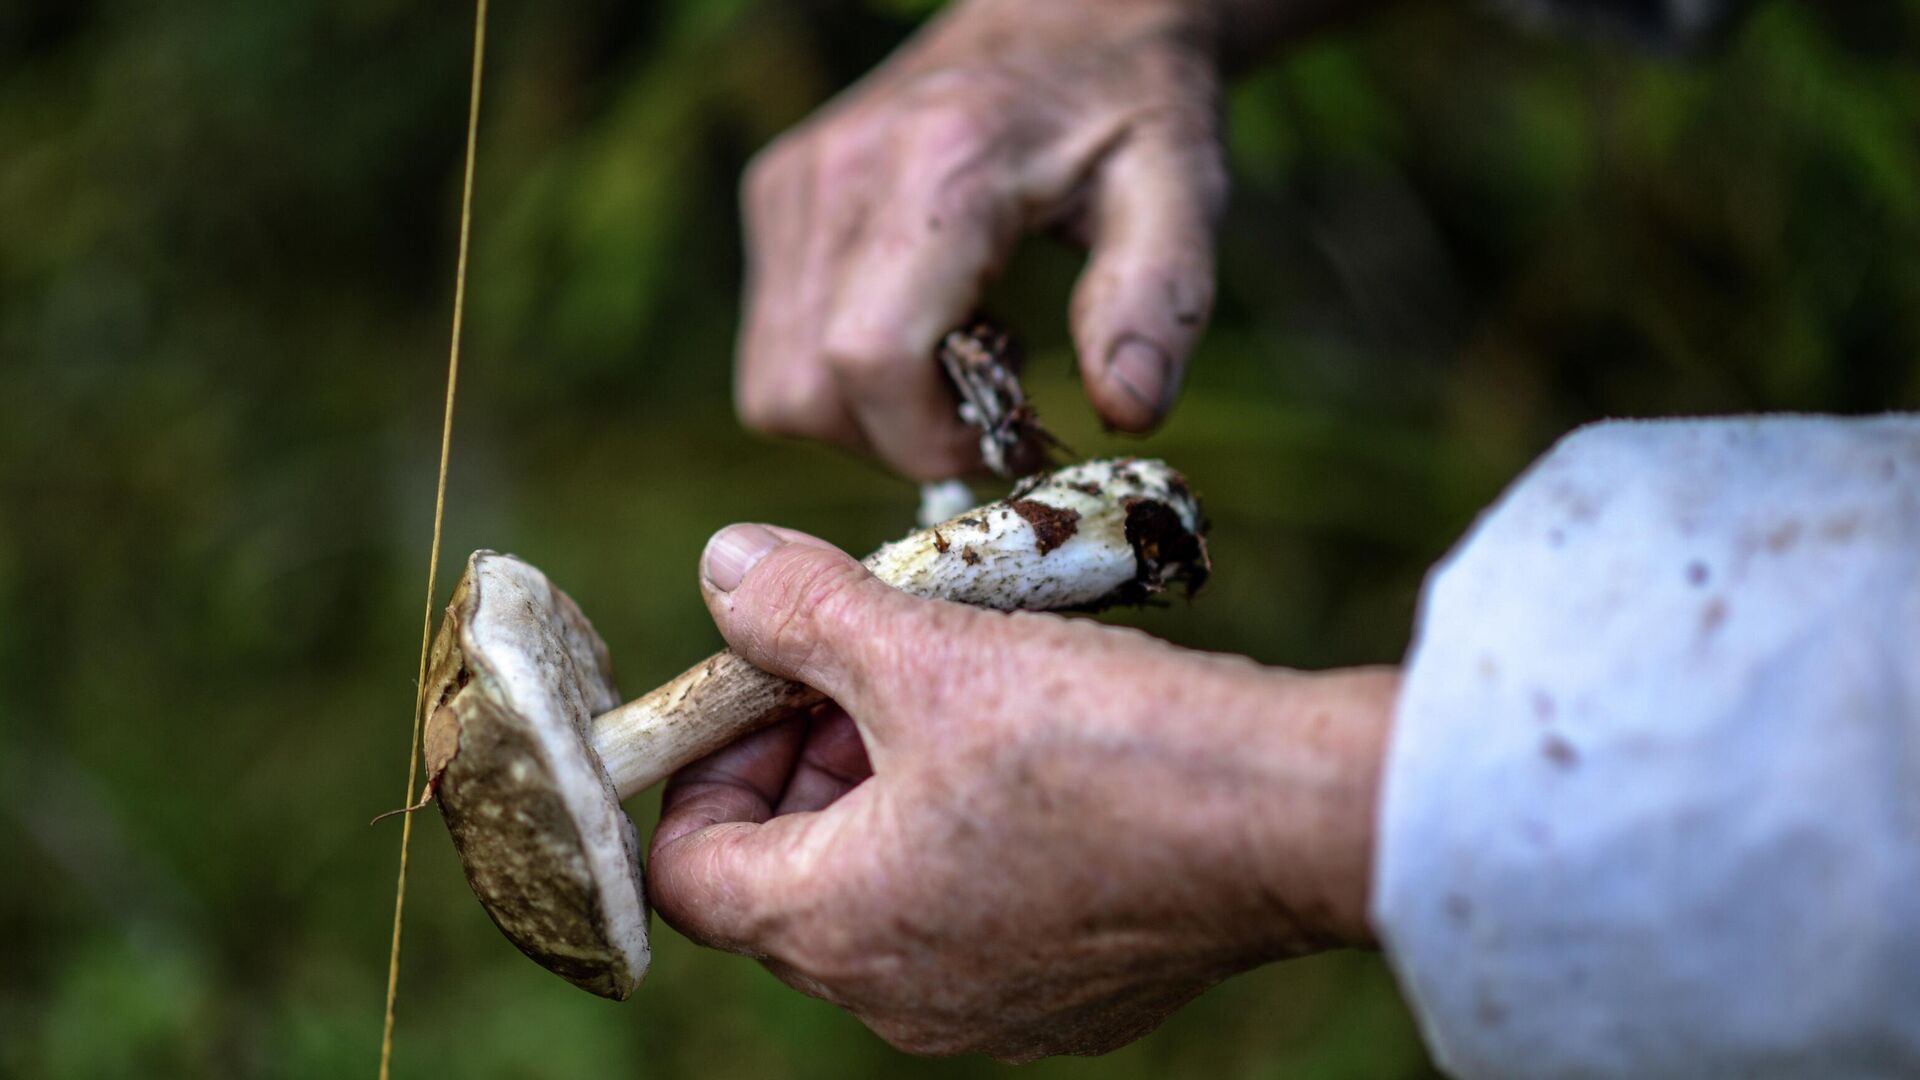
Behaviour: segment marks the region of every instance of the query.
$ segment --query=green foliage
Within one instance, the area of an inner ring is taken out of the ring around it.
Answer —
[[[442,373],[469,25],[460,5],[185,0],[165,5],[30,2],[0,11],[0,915],[0,1073],[24,1076],[353,1076],[375,1061],[397,826],[361,823],[400,800]],[[1031,340],[1035,397],[1076,449],[1149,451],[1178,461],[1211,500],[1220,575],[1200,601],[1128,617],[1178,641],[1304,666],[1395,660],[1406,646],[1421,575],[1501,486],[1563,431],[1596,417],[1769,409],[1872,411],[1920,402],[1920,4],[1763,4],[1723,47],[1691,64],[1524,36],[1456,5],[1412,5],[1308,44],[1242,83],[1228,101],[1239,193],[1223,247],[1220,313],[1173,423],[1146,443],[1099,432],[1070,377],[1063,305],[1077,258],[1043,242],[1022,255],[992,301]],[[693,587],[693,561],[710,531],[737,518],[782,521],[862,549],[900,529],[913,501],[908,487],[820,448],[774,446],[739,433],[727,401],[739,268],[733,185],[747,155],[884,54],[932,4],[625,3],[496,4],[479,184],[471,328],[456,437],[447,558],[487,545],[532,557],[582,600],[609,641],[629,691],[652,685],[717,644]],[[617,1008],[584,997],[520,959],[472,904],[436,819],[418,820],[399,1019],[400,1076],[746,1075],[976,1075],[996,1070],[976,1060],[908,1063],[831,1009],[788,992],[747,962],[694,949],[662,927],[657,970],[637,1001]],[[1411,1076],[1426,1069],[1406,1012],[1377,958],[1334,955],[1229,981],[1137,1046],[1099,1062],[1051,1062],[1035,1075]]]

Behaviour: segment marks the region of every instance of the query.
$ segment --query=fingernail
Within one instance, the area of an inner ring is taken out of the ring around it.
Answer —
[[[1147,411],[1152,420],[1158,421],[1166,409],[1171,370],[1171,360],[1164,350],[1146,339],[1136,336],[1129,336],[1122,339],[1114,348],[1109,357],[1108,376],[1128,395]]]
[[[732,592],[756,563],[785,541],[766,527],[756,524],[741,524],[727,527],[714,535],[709,541],[702,559],[703,575],[709,585],[721,592]]]

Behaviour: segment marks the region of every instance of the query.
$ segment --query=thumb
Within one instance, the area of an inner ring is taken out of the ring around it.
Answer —
[[[868,678],[887,662],[880,654],[895,627],[917,601],[883,584],[856,560],[821,540],[793,530],[758,524],[739,524],[722,529],[710,539],[702,559],[702,591],[714,623],[736,653],[762,670],[810,685],[858,715],[879,712],[864,707]]]
[[[1137,129],[1101,165],[1087,223],[1091,253],[1072,300],[1072,325],[1086,393],[1099,414],[1114,427],[1134,432],[1148,431],[1163,419],[1176,397],[1189,354],[1210,316],[1214,293],[1214,222],[1225,203],[1226,181],[1219,146],[1210,127],[1188,134],[1167,122]]]

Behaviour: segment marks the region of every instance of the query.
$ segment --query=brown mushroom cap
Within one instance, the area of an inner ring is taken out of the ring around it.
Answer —
[[[482,550],[471,555],[434,645],[430,679],[435,705],[426,732],[428,774],[473,892],[498,927],[524,954],[583,989],[618,1001],[629,996],[649,966],[648,921],[637,834],[589,743],[593,717],[619,704],[605,646],[574,602],[537,569],[513,556]]]

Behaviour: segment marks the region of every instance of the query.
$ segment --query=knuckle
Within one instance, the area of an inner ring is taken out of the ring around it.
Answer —
[[[1008,234],[1017,224],[1014,200],[1008,198],[1000,180],[989,170],[969,166],[953,170],[939,180],[930,197],[931,213],[937,219],[955,221],[979,230],[974,236],[984,237],[997,244],[1009,238]]]
[[[935,97],[915,110],[908,137],[913,147],[939,154],[956,154],[970,158],[986,147],[998,142],[1008,122],[1009,113],[1000,107],[996,95],[975,85],[957,88],[963,92]],[[932,86],[923,86],[922,90],[933,90]]]
[[[857,116],[842,119],[820,130],[814,137],[813,169],[817,195],[822,198],[831,198],[863,183],[875,166],[878,141],[872,121]]]
[[[777,375],[744,373],[735,383],[735,408],[739,419],[749,429],[770,435],[824,439],[835,437],[835,392],[830,377],[815,365],[790,365]]]
[[[822,349],[827,366],[842,378],[857,381],[887,377],[912,359],[912,345],[907,341],[905,332],[894,319],[876,317],[863,313],[858,317],[838,317],[830,323],[823,337]]]
[[[820,549],[789,545],[762,579],[765,594],[778,599],[775,616],[764,628],[762,646],[771,654],[782,658],[795,669],[810,667],[819,650],[857,637],[863,628],[865,604],[865,570],[851,560]]]
[[[782,192],[795,182],[798,163],[805,153],[803,140],[796,132],[781,137],[754,155],[743,172],[740,187],[742,204],[750,209],[767,206],[775,201]]]
[[[746,385],[744,381],[736,388],[735,405],[737,415],[742,424],[749,429],[771,435],[795,434],[789,429],[795,416],[787,402],[764,388]]]
[[[917,111],[904,141],[912,182],[938,216],[963,221],[992,221],[998,218],[1009,199],[1006,192],[1008,171],[1003,167],[1006,148],[1005,113],[972,100],[930,106]]]
[[[1178,341],[1189,342],[1198,334],[1212,314],[1216,290],[1214,270],[1211,260],[1194,259],[1171,267],[1166,279],[1165,295],[1166,313],[1173,325],[1173,335]]]
[[[1215,307],[1217,286],[1211,247],[1197,242],[1156,252],[1116,252],[1087,273],[1071,299],[1070,317],[1077,332],[1098,343],[1108,342],[1129,331],[1147,336],[1175,354],[1183,354],[1201,334]]]

